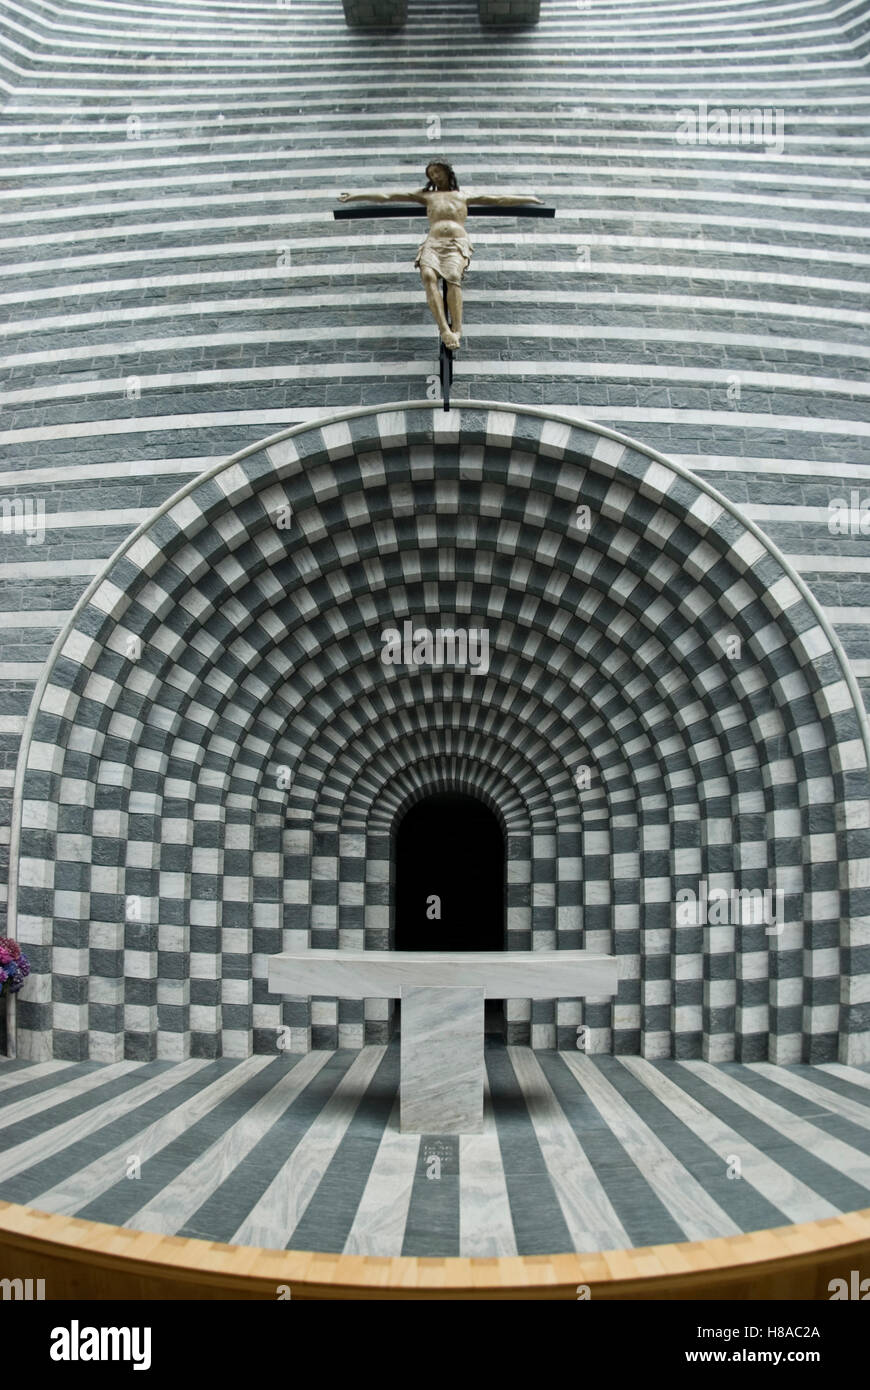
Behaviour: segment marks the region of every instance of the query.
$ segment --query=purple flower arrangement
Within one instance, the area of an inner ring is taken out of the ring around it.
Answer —
[[[9,993],[18,993],[30,972],[30,964],[17,942],[7,937],[0,937],[0,998]]]

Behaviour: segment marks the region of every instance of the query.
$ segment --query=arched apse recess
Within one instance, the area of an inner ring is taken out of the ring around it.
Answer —
[[[35,968],[19,1010],[20,1055],[35,1058],[235,1056],[274,1049],[282,1026],[293,1050],[384,1041],[390,1028],[387,1002],[281,1000],[266,992],[267,956],[292,946],[389,947],[389,845],[395,819],[415,798],[441,788],[488,798],[506,832],[509,937],[513,949],[586,948],[619,956],[617,999],[513,1004],[507,1036],[539,1047],[572,1046],[582,1022],[589,1051],[786,1062],[870,1061],[867,725],[853,676],[828,622],[791,566],[737,508],[675,464],[615,432],[545,411],[468,402],[446,414],[428,403],[354,411],[272,436],[194,481],[137,530],[93,581],[54,646],[25,727],[12,822],[10,906]],[[384,664],[383,632],[406,623],[489,633],[486,670]],[[718,889],[781,891],[777,924],[684,921],[676,912],[677,894]]]

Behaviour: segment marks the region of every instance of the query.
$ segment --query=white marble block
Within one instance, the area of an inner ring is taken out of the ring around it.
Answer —
[[[347,998],[400,997],[407,986],[472,986],[484,988],[486,999],[607,997],[617,992],[617,958],[582,951],[432,952],[360,951],[315,949],[270,956],[268,968],[269,991],[294,996],[337,996]]]
[[[480,1133],[483,1128],[484,1068],[484,989],[479,986],[436,987],[403,986],[401,995],[400,1132],[439,1134]]]

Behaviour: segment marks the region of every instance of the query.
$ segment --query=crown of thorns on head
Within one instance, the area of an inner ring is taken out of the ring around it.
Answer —
[[[440,160],[438,161],[431,161],[427,164],[425,172],[427,177],[426,191],[435,191],[435,185],[429,176],[430,170],[437,169],[441,169],[446,172],[448,180],[448,190],[459,190],[459,185],[453,168],[449,163]]]

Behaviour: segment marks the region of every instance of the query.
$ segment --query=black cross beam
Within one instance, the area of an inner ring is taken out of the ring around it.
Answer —
[[[393,205],[357,208],[342,207],[333,211],[334,220],[356,220],[389,217],[427,216],[427,210],[424,206],[411,203],[403,206]],[[525,217],[552,218],[556,215],[554,207],[531,204],[527,205],[496,205],[468,206],[467,211],[470,216]],[[448,412],[450,408],[449,393],[453,378],[453,365],[454,351],[450,349],[439,338],[440,350],[440,375],[443,409]],[[449,311],[446,281],[441,280],[445,314],[448,324],[452,328]]]

